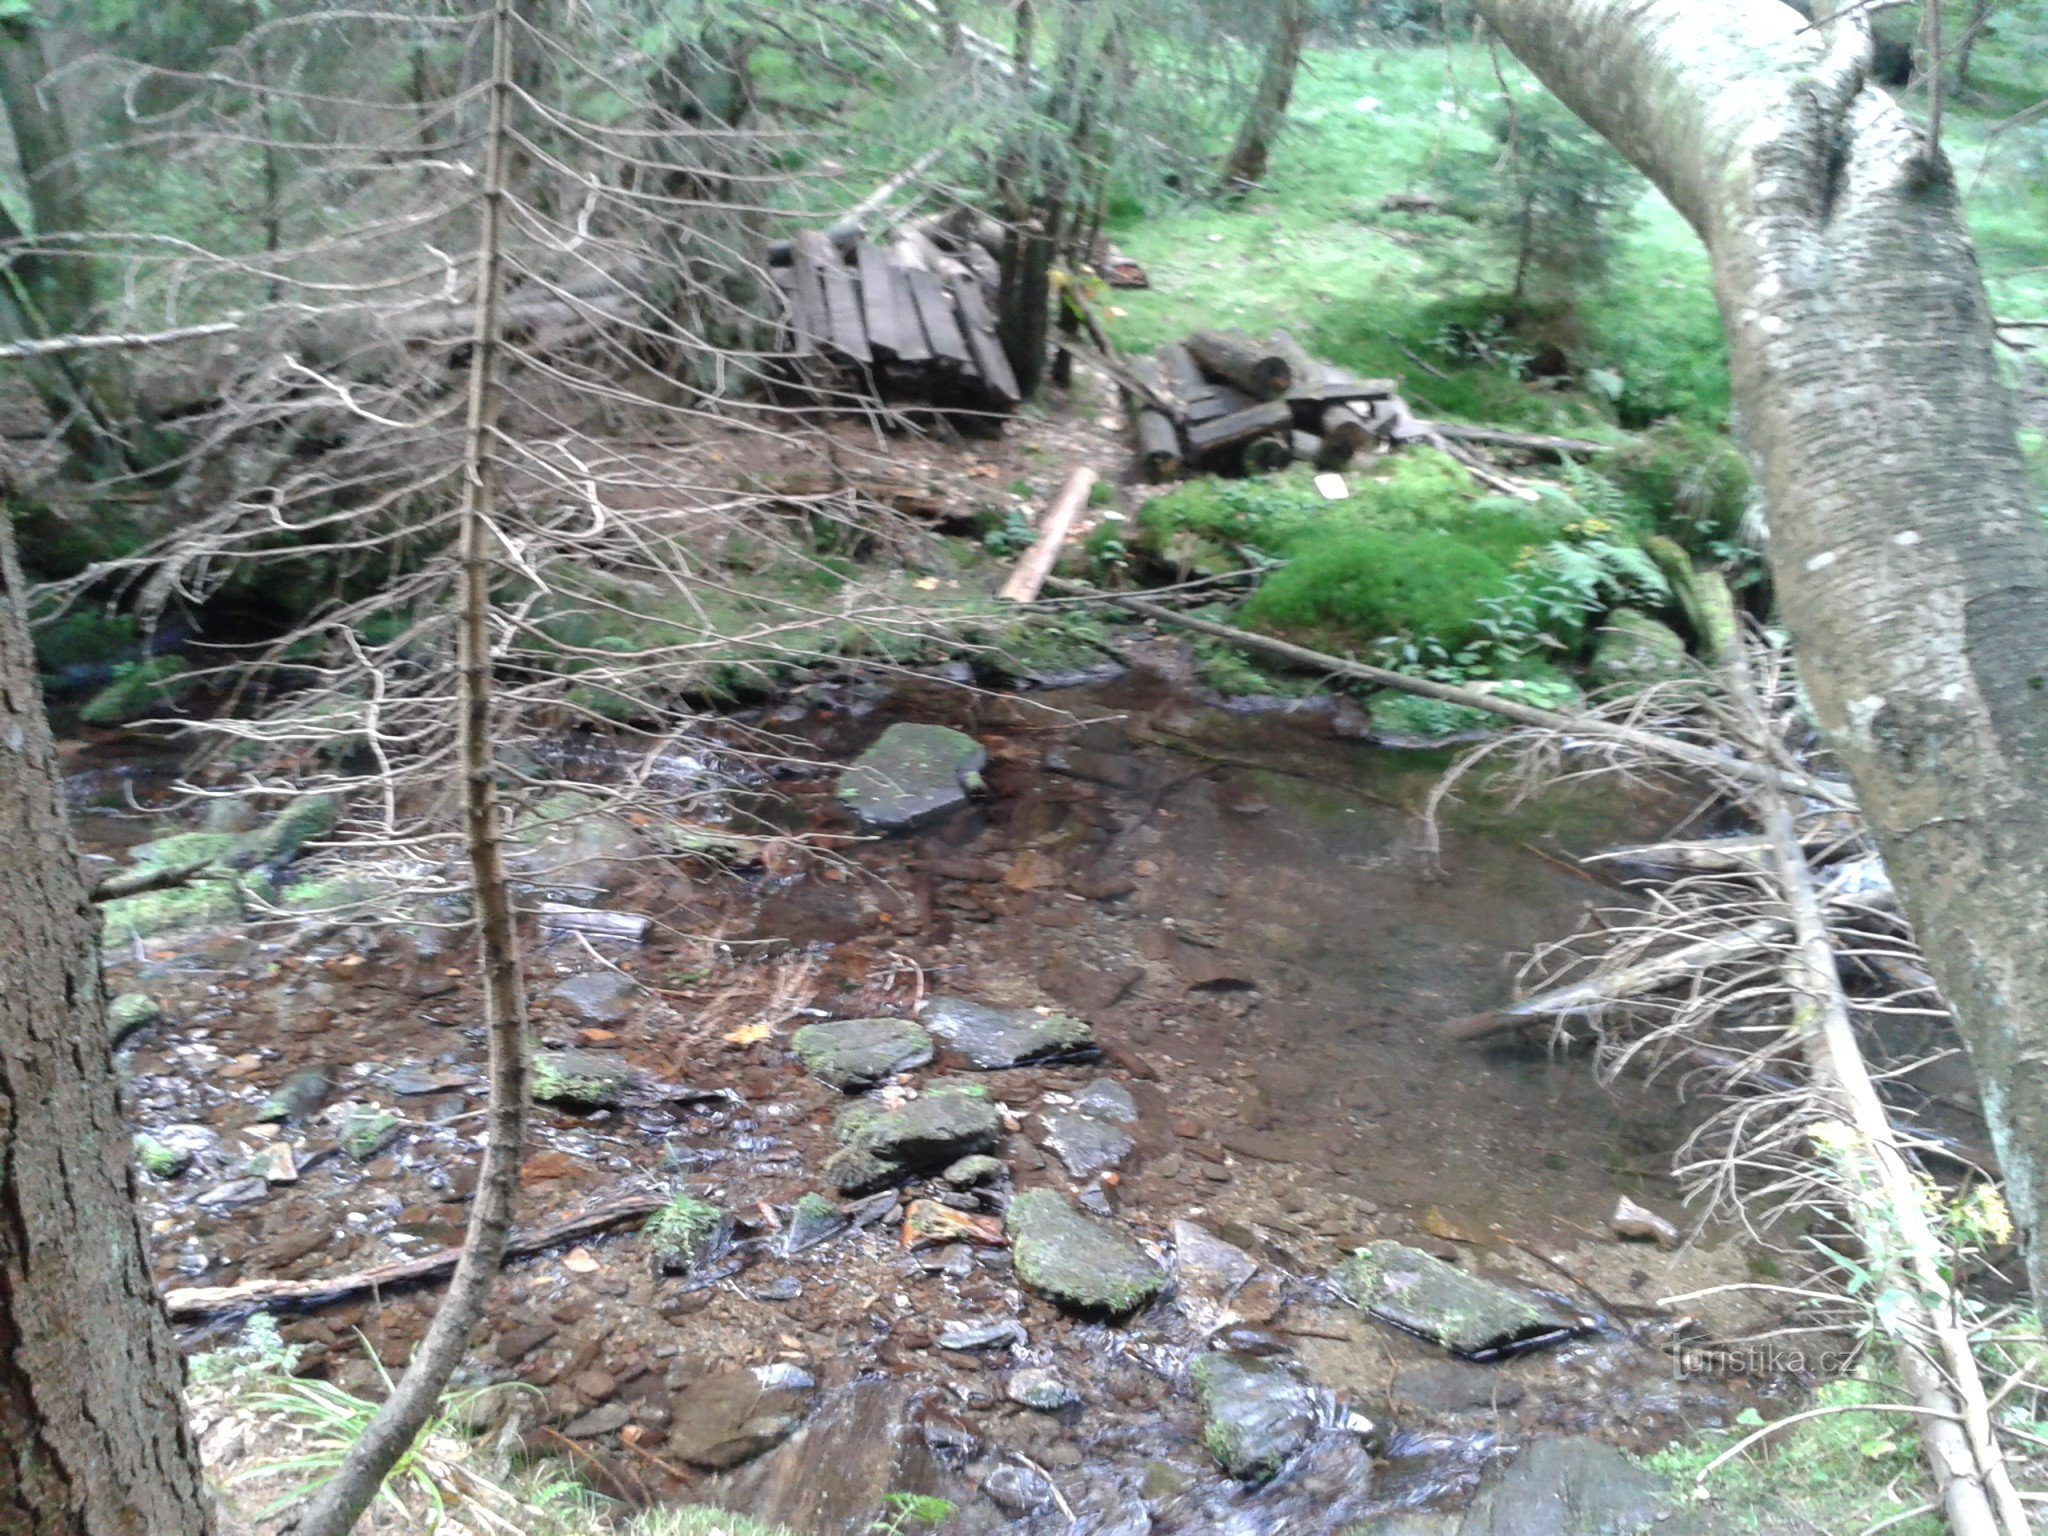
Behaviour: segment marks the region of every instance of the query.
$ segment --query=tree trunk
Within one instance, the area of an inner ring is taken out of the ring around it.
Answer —
[[[2038,1307],[2048,1313],[2048,904],[2048,544],[2016,438],[2016,413],[1995,369],[1990,311],[1949,169],[1895,104],[1869,83],[1870,35],[1854,7],[1817,29],[1776,0],[1478,0],[1478,9],[1506,44],[1581,116],[1649,175],[1706,241],[1730,349],[1735,402],[1771,517],[1770,568],[1823,732],[1847,770],[1975,1068]]]
[[[98,959],[98,923],[63,812],[59,765],[45,718],[26,624],[27,590],[15,557],[10,521],[0,516],[0,847],[6,847],[8,879],[0,883],[0,1529],[12,1536],[204,1536],[213,1526],[181,1400],[182,1366],[152,1280],[130,1183],[131,1136],[118,1107]]]
[[[1953,57],[1954,73],[1953,85],[1958,94],[1968,89],[1974,47],[1988,25],[1994,0],[1973,0],[1965,25],[1958,39]]]
[[[514,92],[511,0],[498,0],[492,19],[493,58],[480,213],[475,344],[471,351],[460,529],[457,712],[464,838],[476,917],[489,1055],[489,1095],[485,1149],[463,1248],[445,1297],[411,1363],[329,1481],[315,1497],[296,1527],[299,1536],[346,1536],[430,1416],[481,1317],[507,1247],[515,1205],[527,1098],[526,1013],[513,906],[499,838],[491,723],[493,691],[489,627],[498,511],[497,418],[502,341],[496,313],[504,284],[502,245],[512,135],[508,118]]]
[[[1220,176],[1225,192],[1244,192],[1264,180],[1271,148],[1282,129],[1291,98],[1310,19],[1308,0],[1276,0],[1273,32],[1251,102]]]

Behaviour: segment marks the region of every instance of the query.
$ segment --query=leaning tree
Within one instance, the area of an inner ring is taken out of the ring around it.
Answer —
[[[1864,6],[1827,7],[1833,18],[1813,23],[1778,0],[1476,0],[1481,15],[1529,68],[1651,178],[1705,241],[1728,339],[1739,432],[1756,466],[1770,519],[1769,561],[1821,732],[1845,766],[1969,1053],[2023,1243],[2036,1307],[2048,1313],[2048,802],[2048,538],[2016,438],[2016,410],[1995,366],[1992,314],[1938,133],[1918,126],[1871,78],[1872,43]]]

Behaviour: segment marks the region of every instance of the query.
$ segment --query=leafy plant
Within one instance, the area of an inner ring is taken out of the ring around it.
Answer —
[[[1005,513],[1000,524],[983,533],[982,542],[989,554],[998,558],[1006,558],[1029,548],[1034,541],[1035,535],[1031,523],[1021,511],[1013,509]]]
[[[911,1536],[915,1532],[935,1529],[955,1512],[956,1506],[942,1498],[894,1491],[883,1498],[883,1513],[868,1526],[869,1536]]]

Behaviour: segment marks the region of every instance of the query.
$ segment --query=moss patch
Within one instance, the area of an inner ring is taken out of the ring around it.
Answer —
[[[641,1235],[658,1267],[669,1273],[684,1273],[696,1265],[713,1246],[724,1224],[724,1214],[718,1207],[679,1191],[666,1206],[649,1217],[641,1229]],[[837,1213],[827,1201],[828,1212]]]

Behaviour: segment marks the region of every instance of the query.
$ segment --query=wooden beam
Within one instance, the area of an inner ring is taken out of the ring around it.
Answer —
[[[1093,468],[1083,464],[1072,471],[1053,501],[1035,543],[999,593],[1004,600],[1020,603],[1035,601],[1049,575],[1076,517],[1087,504],[1098,475]]]

